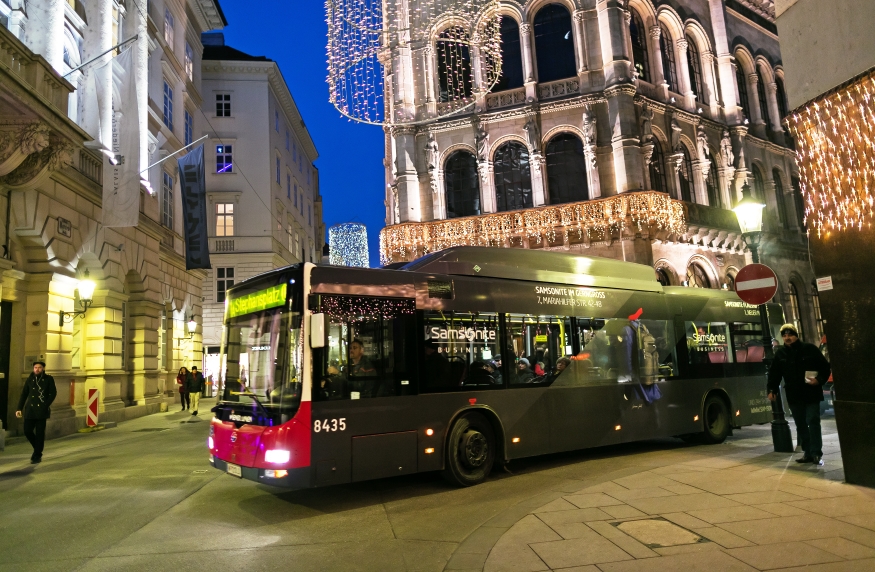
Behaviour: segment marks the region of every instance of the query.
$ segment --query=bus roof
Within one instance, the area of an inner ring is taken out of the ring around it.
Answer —
[[[643,291],[662,292],[662,285],[657,281],[653,267],[606,258],[551,251],[471,246],[457,246],[424,256],[403,266],[399,270],[450,275],[479,276],[596,287],[627,289]]]

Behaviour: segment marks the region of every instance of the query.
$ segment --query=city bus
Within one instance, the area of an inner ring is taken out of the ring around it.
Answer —
[[[758,310],[727,290],[661,286],[652,267],[571,253],[457,246],[393,267],[373,269],[301,264],[271,271],[237,284],[227,291],[221,352],[220,395],[209,430],[209,457],[212,467],[240,478],[293,490],[437,470],[453,483],[466,487],[484,481],[495,464],[538,455],[665,437],[695,438],[706,443],[720,443],[737,427],[770,422],[772,412],[765,391],[764,349]],[[768,304],[770,338],[784,321],[780,305]]]

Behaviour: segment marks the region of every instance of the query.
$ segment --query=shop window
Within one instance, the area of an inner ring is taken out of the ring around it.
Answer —
[[[503,387],[503,380],[501,370],[497,363],[500,355],[499,344],[499,325],[497,313],[424,312],[424,343],[420,383],[422,392],[451,391],[461,388],[484,389]]]
[[[347,399],[352,400],[413,394],[411,359],[415,351],[411,335],[415,326],[415,304],[413,300],[380,298],[335,296],[324,296],[321,301],[321,311],[327,315],[327,347],[314,350],[314,399],[320,400]]]

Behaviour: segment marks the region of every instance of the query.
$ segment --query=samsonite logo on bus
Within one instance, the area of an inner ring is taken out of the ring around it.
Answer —
[[[495,341],[497,338],[497,331],[488,328],[476,329],[472,327],[447,328],[438,326],[426,327],[426,338],[436,341],[449,341],[460,340],[475,341],[479,340],[484,341]]]

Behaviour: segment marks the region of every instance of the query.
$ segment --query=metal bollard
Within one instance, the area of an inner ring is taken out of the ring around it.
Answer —
[[[774,448],[775,452],[784,452],[791,453],[795,450],[789,424],[786,420],[783,405],[783,395],[779,388],[776,398],[772,403],[773,419],[771,423],[771,428]]]

